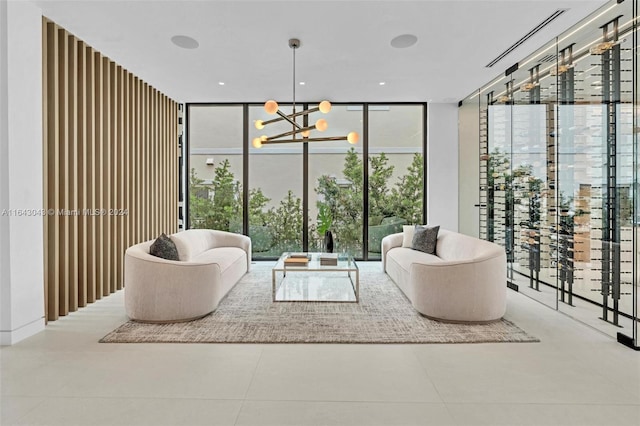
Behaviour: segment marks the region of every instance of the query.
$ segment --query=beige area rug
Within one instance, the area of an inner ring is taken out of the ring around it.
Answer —
[[[172,324],[146,324],[129,321],[101,339],[101,343],[474,343],[497,342],[539,342],[537,338],[531,336],[508,320],[482,325],[451,324],[430,320],[417,313],[408,300],[387,275],[381,272],[379,263],[362,265],[360,276],[360,303],[300,302],[284,302],[272,303],[271,298],[271,264],[252,265],[252,269],[229,293],[215,312],[203,318],[189,322]]]

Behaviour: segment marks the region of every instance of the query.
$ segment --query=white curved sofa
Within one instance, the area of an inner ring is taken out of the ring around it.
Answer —
[[[449,322],[484,323],[499,320],[506,312],[506,255],[503,247],[493,243],[447,230],[439,230],[435,256],[403,246],[403,233],[389,235],[382,240],[382,261],[384,270],[404,293],[417,311],[429,318]]]
[[[251,261],[251,240],[246,236],[222,231],[203,229],[193,229],[174,234],[170,237],[178,249],[179,261],[166,260],[149,254],[150,247],[154,240],[141,243],[126,249],[124,260],[125,308],[127,314],[132,320],[155,323],[189,321],[207,315],[216,309],[220,301],[249,269]]]

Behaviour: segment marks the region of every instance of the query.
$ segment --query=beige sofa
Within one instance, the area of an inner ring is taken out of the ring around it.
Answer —
[[[436,255],[432,255],[403,246],[403,233],[389,235],[382,240],[382,261],[384,270],[393,280],[411,302],[416,310],[427,317],[448,322],[481,323],[495,321],[501,318],[506,310],[506,257],[504,248],[493,243],[450,231],[440,229],[436,247]]]
[[[125,306],[127,315],[134,320],[144,322],[176,322],[192,320],[206,315],[216,309],[220,301],[249,269],[251,260],[251,241],[248,236],[215,230],[193,229],[170,235],[178,251],[179,261],[166,260],[149,254],[149,249],[154,240],[134,245],[126,250],[124,262]]]

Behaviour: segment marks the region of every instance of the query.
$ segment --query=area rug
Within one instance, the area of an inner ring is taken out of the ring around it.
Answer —
[[[220,304],[216,311],[206,317],[186,323],[166,324],[146,324],[129,321],[101,339],[101,343],[476,343],[499,342],[539,342],[507,319],[483,325],[449,324],[427,319],[416,312],[408,300],[387,275],[380,271],[380,263],[366,265],[360,272],[360,303],[296,302],[271,302],[271,265],[267,263],[253,266]]]

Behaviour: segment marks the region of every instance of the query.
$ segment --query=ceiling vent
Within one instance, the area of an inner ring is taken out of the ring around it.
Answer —
[[[540,31],[568,10],[569,9],[558,9],[548,17],[541,22],[524,36],[508,48],[489,63],[485,67],[490,68],[500,61],[521,45]]]
[[[538,61],[540,63],[547,63],[556,62],[557,58],[557,56],[552,54],[550,54],[540,58]]]

